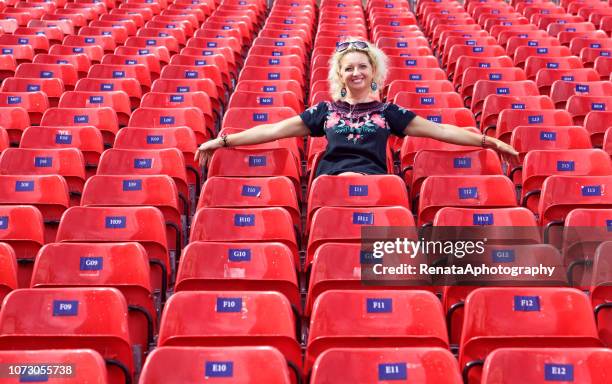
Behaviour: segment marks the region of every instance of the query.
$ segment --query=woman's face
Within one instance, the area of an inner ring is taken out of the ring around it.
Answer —
[[[340,61],[340,76],[344,85],[353,93],[359,93],[365,89],[370,89],[373,77],[373,69],[368,56],[362,52],[355,51],[345,54]]]

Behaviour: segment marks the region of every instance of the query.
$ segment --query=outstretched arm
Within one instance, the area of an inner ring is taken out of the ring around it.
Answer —
[[[501,153],[515,156],[519,154],[513,147],[495,138],[476,133],[448,124],[437,124],[421,117],[417,116],[408,124],[403,133],[408,136],[427,137],[453,144],[469,146],[483,146],[483,136],[484,138],[484,147],[493,149]]]
[[[226,136],[227,147],[231,147],[259,144],[285,138],[305,136],[311,132],[299,116],[295,116],[276,123],[260,125],[241,132],[231,134]],[[200,145],[195,155],[195,161],[198,161],[202,167],[215,150],[224,146],[221,136]]]

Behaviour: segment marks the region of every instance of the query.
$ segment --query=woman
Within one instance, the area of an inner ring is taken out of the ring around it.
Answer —
[[[365,41],[350,39],[339,44],[330,61],[329,81],[331,94],[334,102],[322,102],[306,110],[301,114],[277,123],[260,125],[241,132],[222,136],[202,144],[194,157],[203,166],[217,148],[259,144],[284,138],[306,136],[326,136],[328,143],[326,150],[320,161],[316,174],[342,175],[349,174],[386,174],[386,148],[389,135],[427,137],[454,144],[491,148],[503,154],[518,155],[512,147],[497,139],[465,130],[452,125],[434,123],[392,103],[381,103],[378,98],[378,89],[383,85],[387,72],[386,57],[382,51]]]

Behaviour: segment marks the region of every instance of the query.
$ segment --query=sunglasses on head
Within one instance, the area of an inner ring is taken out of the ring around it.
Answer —
[[[357,49],[362,50],[367,50],[368,46],[367,42],[361,41],[351,41],[349,42],[344,42],[337,44],[336,48],[336,52],[341,52],[345,51],[351,47],[351,46]]]

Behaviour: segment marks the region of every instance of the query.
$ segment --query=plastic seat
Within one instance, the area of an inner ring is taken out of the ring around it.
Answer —
[[[149,263],[145,249],[139,243],[116,243],[112,244],[80,243],[55,243],[47,245],[40,250],[35,263],[31,284],[31,288],[105,287],[117,288],[123,295],[128,305],[128,320],[131,340],[135,348],[139,348],[143,355],[148,349],[148,345],[152,343],[157,318],[151,293]]]
[[[530,152],[525,156],[522,175],[522,184],[521,201],[522,205],[531,209],[534,213],[537,212],[542,185],[545,179],[550,175],[587,176],[604,176],[612,174],[612,162],[609,161],[609,157],[604,151],[597,149],[576,149],[572,150],[535,150]]]
[[[592,68],[573,69],[553,69],[543,68],[538,71],[535,80],[541,94],[550,95],[550,89],[553,83],[558,80],[581,82],[588,82],[600,80],[599,74]]]
[[[317,299],[314,305],[308,339],[305,369],[308,373],[315,361],[324,352],[332,348],[345,347],[357,348],[362,347],[376,348],[387,347],[448,347],[445,322],[441,304],[433,293],[425,291],[379,291],[373,290],[353,291],[332,290],[322,293]]]
[[[387,83],[390,84],[395,80],[406,80],[421,81],[444,80],[448,80],[446,73],[442,69],[436,68],[423,69],[413,68],[398,68],[388,75]]]
[[[247,129],[262,124],[271,124],[295,116],[295,112],[290,107],[272,107],[264,109],[258,108],[234,108],[227,110],[222,123],[223,128],[233,127],[234,128]]]
[[[525,62],[525,71],[528,79],[532,80],[536,78],[538,72],[543,69],[560,69],[565,70],[572,69],[570,70],[584,68],[579,58],[574,56],[554,57],[550,57],[530,56]]]
[[[397,93],[393,102],[398,105],[408,109],[421,108],[459,108],[463,107],[463,103],[459,95],[455,92],[439,93],[430,93],[425,95],[408,93],[409,92],[400,92]]]
[[[150,107],[153,108],[178,108],[195,107],[199,109],[204,116],[207,132],[212,138],[215,128],[215,122],[210,98],[206,93],[202,92],[167,93],[148,92],[142,99],[140,106],[144,108]]]
[[[33,92],[40,91],[46,94],[49,106],[56,107],[59,101],[59,99],[65,90],[62,81],[57,78],[19,78],[11,77],[4,80],[0,89],[1,92]]]
[[[196,241],[213,242],[231,242],[235,243],[254,242],[279,242],[287,246],[291,251],[296,266],[300,265],[298,254],[298,244],[291,217],[287,210],[279,207],[267,207],[265,208],[201,208],[197,210],[192,222],[190,237],[190,242]]]
[[[578,125],[582,125],[587,114],[592,111],[604,111],[611,110],[612,106],[612,97],[603,95],[602,96],[582,95],[572,95],[567,101],[566,109],[571,115],[575,124]]]
[[[20,107],[25,109],[28,113],[31,125],[39,125],[43,114],[49,107],[49,103],[46,95],[42,92],[0,92],[0,107]],[[8,132],[11,137],[11,141],[18,141],[21,132],[12,130]]]
[[[172,64],[164,67],[161,72],[160,77],[162,79],[209,79],[213,80],[217,90],[218,100],[223,104],[226,100],[224,85],[222,81],[221,74],[218,68],[211,65],[204,65],[200,66],[190,65],[180,65]]]
[[[215,176],[234,177],[257,177],[286,176],[294,183],[296,192],[301,191],[299,170],[297,161],[288,149],[282,148],[276,148],[272,149],[223,149],[215,152],[208,165],[208,178]]]
[[[451,354],[446,350],[438,348],[348,348],[332,348],[322,353],[317,359],[313,367],[311,384],[319,384],[331,382],[341,384],[404,380],[408,378],[425,379],[433,383],[439,384],[443,383],[454,384],[462,383],[457,363]],[[438,362],[435,367],[430,363],[434,361]]]
[[[108,107],[114,110],[117,116],[119,125],[123,126],[127,125],[131,113],[129,96],[125,92],[121,91],[90,92],[84,91],[67,91],[61,97],[58,106],[60,108],[99,108]]]
[[[171,108],[160,108],[142,107],[136,109],[131,116],[128,125],[130,127],[162,128],[171,127],[186,126],[192,129],[196,135],[197,142],[203,142],[212,137],[212,133],[207,129],[204,117],[201,111],[195,107]]]
[[[0,363],[5,364],[9,364],[18,361],[25,365],[37,366],[52,365],[60,366],[66,366],[64,373],[67,371],[67,366],[71,365],[73,369],[78,366],[78,370],[67,377],[52,379],[59,383],[70,383],[85,382],[93,384],[103,384],[108,383],[108,375],[104,360],[98,352],[90,349],[74,349],[66,350],[56,349],[50,350],[32,350],[0,351]],[[26,374],[21,376],[20,380],[37,380],[42,376],[34,375],[30,375]]]
[[[567,111],[561,110],[505,109],[499,115],[495,132],[495,137],[509,144],[513,129],[520,126],[569,126],[574,125],[571,116]]]
[[[501,81],[479,80],[474,84],[470,108],[474,114],[478,115],[482,110],[485,98],[491,94],[511,96],[538,96],[539,92],[534,82],[529,80],[519,81]]]
[[[278,176],[276,177],[211,177],[204,183],[198,202],[198,209],[206,207],[231,208],[244,207],[283,207],[291,214],[294,226],[298,231],[301,227],[301,218],[298,203],[297,192],[293,183],[289,178]]]
[[[466,303],[459,361],[463,371],[464,382],[471,383],[480,382],[481,374],[480,363],[474,363],[479,360],[484,361],[485,357],[495,349],[506,347],[524,347],[528,348],[547,347],[565,347],[576,348],[601,346],[588,299],[582,292],[568,288],[483,288],[473,291],[467,298]]]
[[[78,201],[82,190],[85,179],[85,171],[84,158],[81,152],[75,148],[51,149],[40,149],[8,148],[1,153],[0,158],[0,173],[7,175],[60,175],[66,180],[71,197],[71,205],[78,205]]]
[[[214,119],[216,123],[220,122],[222,109],[218,91],[216,85],[212,79],[203,78],[193,79],[180,78],[170,79],[164,78],[166,79],[158,79],[154,81],[151,87],[151,92],[178,93],[200,92],[204,92],[210,97],[210,101],[213,109]]]
[[[303,110],[296,95],[291,92],[262,93],[254,92],[234,91],[228,103],[228,108],[260,108],[264,109],[270,107],[290,107],[296,114],[302,112]]]
[[[81,47],[80,46],[89,46],[93,45],[98,46],[102,48],[104,52],[111,53],[115,49],[117,45],[115,40],[112,36],[96,35],[69,35],[64,38],[62,45]]]
[[[265,93],[282,92],[288,91],[293,93],[298,98],[299,108],[303,108],[304,105],[303,100],[304,96],[298,82],[294,80],[272,80],[268,81],[252,80],[244,80],[236,84],[235,92],[241,91],[250,92],[261,92]]]
[[[79,77],[77,71],[76,67],[70,64],[60,64],[32,63],[23,63],[18,66],[15,72],[15,77],[22,78],[57,78],[61,79],[66,89],[69,90],[73,89]]]
[[[514,64],[519,67],[524,67],[525,63],[528,58],[533,56],[538,57],[562,57],[571,56],[571,52],[569,48],[565,46],[551,46],[547,47],[533,46],[522,46],[516,48],[514,59]]]
[[[28,62],[31,62],[35,54],[33,47],[30,45],[14,45],[10,43],[0,43],[0,51],[2,55],[10,55],[16,60],[16,64]]]
[[[608,80],[612,71],[612,58],[605,56],[598,56],[594,62],[593,67],[599,74],[602,80]]]
[[[17,271],[17,261],[15,253],[10,245],[6,243],[0,243],[0,304],[9,292],[18,288]]]
[[[485,176],[431,176],[425,179],[421,187],[418,211],[418,225],[421,226],[428,223],[432,223],[437,211],[446,206],[457,207],[498,208],[516,206],[516,200],[514,186],[507,177],[500,175],[489,175]],[[450,191],[455,192],[450,195]]]
[[[301,312],[301,304],[296,273],[296,267],[291,251],[287,246],[277,242],[260,243],[194,242],[188,245],[183,253],[176,281],[175,292],[188,291],[274,291],[282,293],[290,302],[295,309]]]
[[[443,305],[446,311],[451,345],[458,345],[460,340],[464,317],[464,307],[466,298],[472,291],[485,285],[518,287],[525,286],[568,286],[566,271],[561,253],[553,246],[549,244],[514,244],[510,238],[507,243],[483,246],[484,251],[480,254],[478,252],[466,255],[462,258],[458,258],[451,254],[444,254],[441,259],[437,262],[444,265],[465,268],[468,264],[475,265],[484,265],[490,267],[535,267],[543,265],[554,269],[550,275],[540,276],[532,276],[528,274],[505,274],[482,276],[465,275],[445,276],[438,280],[441,284],[445,284],[443,291]]]
[[[604,191],[612,181],[612,177],[608,176],[572,176],[552,175],[547,178],[542,185],[538,210],[541,225],[546,226],[545,236],[551,237],[550,229],[555,226],[563,225],[568,213],[577,208],[612,208],[612,201]]]
[[[93,78],[135,78],[140,84],[143,92],[148,92],[152,83],[150,72],[144,64],[124,65],[102,64],[95,64],[90,67],[88,74],[88,77]]]
[[[151,269],[151,285],[155,291],[161,289],[162,301],[165,301],[165,290],[171,272],[163,213],[153,207],[72,207],[65,212],[62,218],[58,232],[56,242],[80,243],[85,242],[107,243],[114,242],[124,242],[128,241],[140,243],[147,252]]]
[[[43,35],[29,35],[3,34],[0,38],[0,45],[13,45],[11,46],[27,45],[31,46],[35,53],[47,53],[50,45],[47,37]]]
[[[462,76],[457,76],[455,84],[459,89],[458,90],[467,106],[471,105],[471,100],[475,84],[480,80],[499,81],[522,81],[527,80],[523,69],[512,67],[503,67],[483,68],[476,66],[472,67],[469,67],[462,71]]]
[[[177,188],[171,177],[163,175],[122,176],[110,175],[95,175],[90,178],[85,185],[81,201],[81,206],[112,206],[119,207],[152,206],[158,208],[164,216],[166,227],[166,237],[171,247],[171,253],[175,250],[181,250],[184,238],[181,213],[188,215],[187,207],[180,206]]]
[[[205,377],[211,380],[220,380],[229,379],[236,383],[259,382],[273,384],[291,384],[290,371],[283,355],[275,348],[265,346],[241,347],[216,347],[161,347],[152,352],[147,359],[140,378],[140,384],[152,384],[178,382],[193,382]],[[167,369],[168,363],[177,368],[177,372],[172,372]]]
[[[432,93],[453,92],[454,90],[452,84],[447,80],[418,81],[402,80],[394,80],[389,86],[387,93],[387,100],[393,100],[398,93],[403,91],[405,92],[425,94]],[[315,104],[311,102],[311,106]]]
[[[195,200],[190,198],[191,194],[187,181],[184,157],[178,148],[168,148],[164,149],[142,149],[138,150],[134,149],[110,149],[105,151],[100,159],[97,175],[166,175],[171,177],[174,181],[178,190],[179,196],[185,205],[189,206],[190,202]]]
[[[110,383],[122,383],[131,380],[134,370],[131,346],[128,330],[128,318],[126,301],[118,290],[111,288],[73,288],[69,289],[55,288],[41,289],[16,290],[10,293],[6,298],[0,314],[0,349],[65,349],[88,348],[96,350],[105,359]],[[23,310],[31,311],[31,316],[27,318],[23,317]]]
[[[110,108],[48,108],[45,112],[40,122],[40,126],[94,126],[101,132],[105,145],[112,146],[116,132],[118,131],[118,122],[116,113]]]
[[[52,55],[78,55],[83,54],[87,56],[91,63],[95,63],[100,62],[104,54],[104,51],[102,47],[98,45],[87,45],[83,46],[75,45],[67,45],[58,44],[51,46],[48,53]]]
[[[118,91],[123,91],[130,97],[130,103],[129,107],[133,109],[137,108],[140,104],[142,96],[142,90],[137,79],[129,78],[101,79],[85,78],[81,78],[75,87],[75,91],[97,92]]]
[[[447,70],[449,78],[453,78],[455,74],[455,69],[457,62],[461,56],[495,57],[505,56],[505,51],[502,47],[497,45],[479,46],[469,46],[455,45],[449,50],[448,57]]]
[[[413,199],[413,206],[416,206],[416,199],[418,199],[422,182],[429,176],[436,175],[491,175],[502,174],[501,164],[498,155],[491,150],[484,149],[468,150],[457,151],[429,150],[421,150],[415,155],[410,183],[408,184],[411,198]]]
[[[150,73],[152,80],[159,78],[160,72],[161,72],[160,61],[155,55],[151,54],[134,54],[130,55],[108,54],[101,59],[101,64],[118,65],[144,65]]]
[[[322,207],[381,207],[400,206],[409,208],[410,204],[402,181],[398,176],[390,175],[349,176],[339,178],[327,175],[322,175],[314,179],[309,192],[308,199],[306,229],[310,229],[310,223],[315,212]]]
[[[601,384],[605,383],[610,372],[610,362],[612,362],[612,352],[608,349],[596,348],[503,348],[495,351],[488,355],[483,368],[482,379],[482,384],[489,384],[502,382],[507,383],[524,380],[531,383],[545,384],[551,381],[569,381],[586,382],[594,384]],[[517,363],[522,367],[519,373],[516,369]]]
[[[565,108],[567,100],[574,95],[578,95],[604,96],[612,94],[612,83],[605,81],[600,81],[584,83],[570,82],[559,80],[553,83],[550,94],[551,98],[555,104],[556,108],[563,109]]]
[[[130,42],[128,38],[128,41],[126,41],[126,45],[117,47],[114,52],[114,54],[119,55],[152,55],[162,63],[167,64],[170,59],[170,54],[166,46],[153,46],[134,42]],[[132,45],[128,45],[129,42]]]
[[[408,236],[416,237],[416,231],[411,230],[415,226],[413,217],[408,208],[400,206],[393,206],[389,207],[321,207],[313,215],[309,230],[305,270],[309,269],[314,257],[317,248],[328,242],[357,243],[361,241],[362,230],[367,230],[368,226],[396,226],[409,228]]]
[[[168,301],[162,316],[158,343],[158,347],[178,346],[228,347],[233,346],[268,346],[276,348],[283,354],[294,376],[301,377],[301,355],[299,345],[296,339],[296,317],[288,300],[279,292],[255,292],[241,291],[218,293],[220,292],[200,291],[198,292],[180,292],[173,295]],[[198,311],[192,310],[199,307]]]
[[[39,175],[22,176],[0,175],[0,203],[6,205],[32,205],[37,207],[42,214],[45,226],[45,242],[51,242],[55,240],[55,234],[62,214],[70,205],[68,186],[63,178],[58,175]]]

